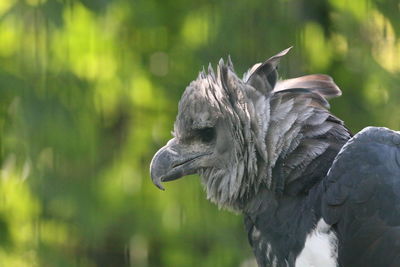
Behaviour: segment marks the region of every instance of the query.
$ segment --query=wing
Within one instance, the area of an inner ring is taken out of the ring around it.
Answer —
[[[322,198],[322,215],[326,222],[332,225],[336,231],[338,239],[339,266],[399,266],[400,256],[400,133],[384,128],[368,127],[352,138],[342,149],[336,158],[324,182],[324,192]]]

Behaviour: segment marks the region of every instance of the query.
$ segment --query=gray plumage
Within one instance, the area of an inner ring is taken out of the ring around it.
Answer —
[[[174,126],[173,139],[155,154],[151,164],[151,174],[153,181],[159,188],[163,189],[161,182],[174,180],[186,175],[199,173],[208,198],[219,206],[245,214],[246,226],[259,266],[293,266],[304,245],[306,236],[321,218],[325,219],[320,207],[321,201],[324,197],[322,183],[343,145],[350,139],[351,135],[341,120],[330,113],[328,99],[341,95],[341,91],[330,76],[319,74],[310,75],[286,80],[278,80],[277,65],[279,61],[290,49],[286,49],[263,63],[255,64],[241,79],[235,74],[230,57],[226,63],[221,59],[217,67],[216,74],[210,64],[207,73],[203,70],[199,75],[186,89],[179,103],[179,111]],[[289,224],[286,220],[298,223]]]
[[[233,71],[233,65],[229,59],[227,65],[220,59],[216,74],[210,65],[207,72],[201,71],[197,79],[187,87],[179,104],[179,111],[174,129],[175,140],[194,152],[207,146],[199,143],[199,130],[207,128],[215,129],[217,136],[223,135],[225,139],[222,144],[215,140],[216,150],[211,152],[217,163],[208,167],[202,166],[197,171],[201,176],[209,199],[221,207],[240,210],[240,206],[263,186],[269,189],[282,191],[286,184],[297,180],[316,158],[324,154],[329,147],[337,146],[337,140],[343,144],[351,136],[339,120],[335,117],[335,122],[329,121],[330,115],[326,98],[340,95],[340,91],[331,78],[325,75],[310,75],[288,80],[278,81],[276,67],[280,58],[287,53],[287,49],[263,63],[254,65],[244,76],[243,80],[239,79]],[[284,159],[283,163],[281,181],[273,179],[272,172],[279,158]],[[298,190],[307,190],[306,187]],[[276,83],[278,90],[274,89]]]

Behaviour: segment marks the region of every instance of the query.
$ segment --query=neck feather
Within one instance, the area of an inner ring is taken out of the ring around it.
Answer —
[[[247,191],[243,198],[237,201],[243,205],[251,199],[263,188],[276,193],[291,195],[307,194],[309,190],[324,178],[338,152],[351,136],[341,120],[330,114],[327,108],[315,104],[311,98],[301,97],[294,97],[289,94],[277,94],[270,97],[270,111],[268,125],[265,137],[265,149],[263,157],[257,150],[257,174],[251,186],[252,190]]]
[[[301,193],[305,193],[325,176],[338,152],[351,136],[351,135],[341,120],[333,116],[326,108],[316,105],[311,98],[299,97],[295,97],[285,94],[278,94],[271,99],[271,117],[265,140],[268,157],[268,161],[259,163],[262,167],[257,179],[266,181],[267,188],[278,193],[285,193],[293,195]]]
[[[351,136],[341,120],[333,116],[326,108],[316,104],[313,99],[302,96],[294,96],[290,94],[278,93],[270,97],[265,114],[264,132],[254,127],[254,123],[242,123],[243,128],[238,139],[247,141],[250,135],[253,142],[241,142],[234,146],[238,148],[237,153],[233,153],[234,157],[231,162],[236,163],[231,166],[227,166],[227,170],[220,170],[206,169],[201,171],[202,180],[207,192],[208,198],[219,206],[230,210],[239,211],[262,190],[266,190],[280,194],[297,195],[306,193],[325,176],[338,152]],[[263,142],[261,146],[257,140],[262,132]]]

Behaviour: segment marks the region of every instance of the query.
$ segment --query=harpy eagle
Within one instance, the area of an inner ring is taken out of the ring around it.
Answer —
[[[150,169],[152,181],[162,190],[161,182],[171,181],[193,173],[199,174],[208,198],[220,207],[230,209],[243,214],[249,241],[259,266],[319,266],[323,267],[340,266],[400,266],[400,133],[385,128],[367,127],[353,137],[342,121],[330,113],[327,99],[340,95],[341,91],[329,76],[317,74],[286,80],[278,80],[277,67],[279,59],[287,53],[286,49],[263,63],[255,64],[241,79],[235,74],[232,62],[220,60],[215,74],[211,67],[204,71],[187,87],[179,103],[179,110],[174,126],[173,138],[153,156]]]

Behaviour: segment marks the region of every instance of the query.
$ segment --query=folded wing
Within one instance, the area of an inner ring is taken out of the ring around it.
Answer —
[[[400,259],[400,133],[384,128],[368,127],[353,137],[342,149],[335,160],[324,183],[324,192],[322,198],[322,214],[325,221],[336,229],[339,241],[338,247],[340,266],[398,266]]]

